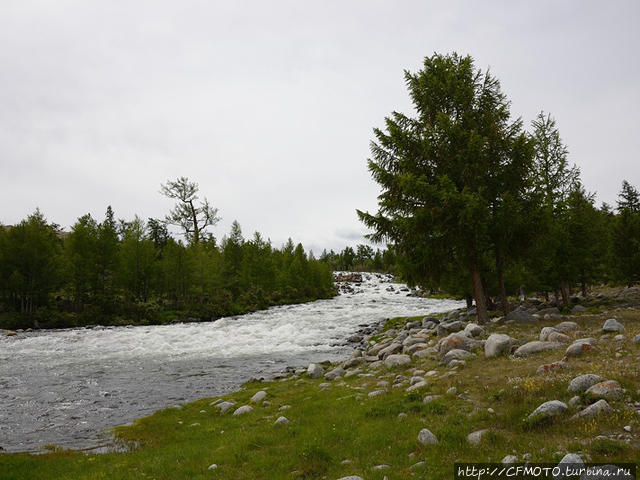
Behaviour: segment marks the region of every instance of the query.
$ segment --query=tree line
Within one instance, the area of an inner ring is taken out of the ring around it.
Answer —
[[[234,222],[229,233],[219,243],[205,228],[217,222],[216,211],[205,202],[197,203],[197,185],[182,177],[178,182],[190,188],[165,220],[135,218],[131,221],[117,220],[109,206],[101,222],[88,214],[79,218],[67,234],[58,225],[48,222],[39,209],[15,226],[0,228],[0,323],[4,328],[79,326],[93,324],[127,324],[162,323],[181,320],[208,320],[265,308],[269,306],[331,297],[335,294],[331,269],[290,239],[280,248],[276,248],[257,232],[249,239],[244,238],[239,224]],[[185,241],[170,236],[168,224],[182,224]]]
[[[596,208],[594,194],[587,191],[581,181],[579,169],[568,161],[568,150],[551,115],[541,112],[526,131],[522,119],[511,119],[510,105],[495,76],[475,68],[472,57],[454,55],[435,55],[425,58],[422,69],[415,73],[405,72],[405,80],[414,108],[414,116],[395,112],[385,119],[385,127],[375,129],[368,166],[373,178],[381,187],[378,212],[373,213],[358,211],[359,218],[374,232],[368,237],[375,242],[389,242],[397,257],[398,270],[410,283],[432,289],[439,288],[475,300],[479,321],[485,322],[491,309],[509,311],[508,296],[525,290],[555,296],[560,304],[569,305],[571,291],[579,289],[584,296],[589,285],[601,282],[616,282],[630,285],[640,280],[640,202],[638,190],[625,180],[615,208],[605,204]]]

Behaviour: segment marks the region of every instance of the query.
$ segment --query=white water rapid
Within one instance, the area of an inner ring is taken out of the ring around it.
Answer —
[[[160,326],[114,327],[21,332],[12,337],[0,336],[0,447],[6,451],[36,451],[48,443],[77,449],[95,447],[108,441],[102,431],[107,428],[128,423],[137,418],[169,405],[227,393],[252,377],[267,377],[291,365],[305,365],[312,361],[335,360],[348,356],[353,347],[345,340],[363,327],[379,323],[386,318],[403,315],[425,315],[463,306],[463,302],[408,297],[404,285],[393,283],[389,275],[363,274],[363,282],[352,285],[353,293],[344,293],[332,299],[281,307],[207,323],[191,323]]]

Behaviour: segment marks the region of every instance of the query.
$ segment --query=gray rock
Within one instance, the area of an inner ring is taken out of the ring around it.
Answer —
[[[581,401],[581,400],[580,396],[576,396],[578,395],[574,396],[568,401],[568,405],[571,407],[575,407],[580,405]]]
[[[529,415],[528,420],[536,422],[555,417],[562,415],[568,408],[566,404],[558,400],[553,400],[545,402],[538,407]]]
[[[362,477],[354,475],[350,475],[352,476],[342,477],[339,479],[337,480],[364,480]]]
[[[464,329],[464,331],[474,337],[478,337],[484,335],[485,333],[485,329],[475,323],[468,323]]]
[[[395,342],[381,350],[378,354],[379,359],[384,359],[389,356],[402,351],[403,347],[401,343],[395,343]]]
[[[424,317],[422,321],[422,327],[425,328],[431,328],[427,325],[431,324],[436,325],[440,323],[439,319],[436,317]]]
[[[516,343],[515,339],[507,335],[503,334],[498,334],[494,333],[489,336],[485,343],[484,348],[484,352],[486,357],[492,357],[509,354],[512,346]]]
[[[419,390],[428,386],[427,382],[424,380],[420,381],[420,382],[413,384],[404,391],[409,392]]]
[[[404,347],[403,349],[403,353],[410,355],[424,349],[428,348],[429,345],[426,343],[417,343],[408,347]]]
[[[568,333],[579,329],[579,325],[575,322],[571,321],[565,321],[558,324],[554,327],[557,331],[559,331],[563,333]]]
[[[407,365],[411,362],[411,358],[409,355],[401,354],[392,354],[387,357],[384,361],[384,363],[387,368],[391,368],[399,366]]]
[[[465,323],[459,320],[457,320],[452,322],[442,323],[437,326],[437,336],[443,336],[447,335],[451,333],[458,332],[465,328]]]
[[[571,338],[567,335],[563,333],[559,332],[551,332],[548,337],[548,341],[553,342],[565,343],[569,343],[571,342]]]
[[[441,395],[428,395],[423,398],[423,403],[427,404],[441,397]]]
[[[403,347],[409,347],[412,345],[420,343],[424,343],[425,339],[422,337],[409,336],[402,343]]]
[[[440,354],[444,355],[449,351],[455,349],[460,349],[470,351],[483,346],[485,342],[482,340],[478,340],[470,338],[460,331],[455,333],[452,333],[439,341],[437,347]]]
[[[568,363],[561,361],[553,362],[548,364],[544,364],[538,367],[536,371],[537,374],[553,373],[572,368]]]
[[[453,359],[446,364],[448,368],[453,368],[466,365],[466,362],[463,360]]]
[[[444,355],[443,359],[443,363],[447,364],[452,360],[462,360],[466,359],[475,355],[465,350],[459,349],[454,349],[449,351]]]
[[[376,391],[372,391],[367,394],[368,397],[371,398],[382,395],[383,395],[387,392],[384,390],[374,390]]]
[[[372,467],[372,470],[377,471],[386,470],[391,468],[390,466],[385,464],[380,464],[382,465],[377,465]]]
[[[611,319],[606,320],[602,328],[602,331],[606,333],[619,332],[621,332],[625,330],[624,326],[615,319],[611,318]]]
[[[467,436],[467,440],[470,444],[474,445],[478,445],[481,441],[483,436],[490,431],[487,429],[483,429],[478,431],[473,432],[468,435]]]
[[[595,399],[616,400],[622,397],[624,392],[622,388],[618,382],[614,380],[607,380],[593,385],[585,391],[586,398]]]
[[[253,403],[258,403],[265,399],[267,397],[267,393],[264,391],[259,391],[251,397],[250,401]]]
[[[244,405],[236,409],[233,413],[234,416],[236,416],[244,414],[252,411],[253,409],[252,407],[248,405]]]
[[[231,402],[225,401],[216,405],[217,408],[219,408],[221,413],[226,413],[229,409],[235,405],[235,402]]]
[[[320,378],[324,373],[324,368],[320,365],[313,363],[308,366],[307,373],[310,378],[315,379]]]
[[[586,342],[580,341],[576,341],[569,346],[566,350],[565,355],[568,357],[575,357],[580,356],[594,348],[591,344]]]
[[[592,386],[604,380],[601,376],[594,374],[585,374],[576,377],[571,380],[568,386],[568,392],[573,393],[579,394],[583,393]]]
[[[608,414],[613,412],[613,408],[610,406],[606,400],[602,399],[593,404],[588,406],[570,418],[573,420],[585,418],[593,418],[602,414]]]
[[[274,425],[286,425],[290,423],[290,420],[283,416],[280,416],[274,423]]]
[[[354,357],[349,359],[342,363],[342,366],[344,370],[349,369],[366,362],[368,357],[364,357],[360,356],[362,357]],[[379,359],[377,358],[379,357],[375,356],[375,360]]]
[[[633,342],[636,344],[640,344],[640,333],[638,334],[633,338]]]
[[[543,327],[540,333],[539,340],[542,341],[548,341],[548,338],[551,333],[558,332],[554,327]]]
[[[587,308],[581,305],[576,305],[572,308],[571,313],[573,314],[586,312]]]
[[[545,351],[561,348],[563,344],[556,342],[551,342],[531,341],[517,348],[513,355],[516,357],[527,357],[531,355]]]
[[[568,453],[563,457],[557,465],[561,469],[559,474],[553,477],[554,480],[560,480],[572,477],[565,477],[564,473],[569,473],[562,469],[565,468],[571,468],[584,466],[584,462],[580,456],[574,453]]]
[[[344,369],[340,366],[339,366],[324,374],[324,378],[331,381],[341,377],[342,376],[346,373]]]
[[[434,444],[438,443],[438,441],[434,434],[429,430],[425,428],[419,432],[418,438],[418,442],[423,445],[427,445]]]
[[[211,464],[208,468],[208,470],[214,470],[218,468],[218,465],[216,464]]]
[[[541,308],[538,312],[539,315],[555,315],[560,314],[560,310],[556,307],[548,307],[544,308]]]
[[[384,341],[386,342],[381,342],[371,347],[368,351],[368,355],[373,356],[378,356],[379,352],[383,349],[391,345],[391,341]]]
[[[501,461],[502,464],[505,465],[513,464],[518,462],[518,457],[514,455],[506,455]]]
[[[505,317],[505,321],[514,321],[517,323],[534,323],[539,321],[539,319],[528,312],[522,307],[519,307],[509,313]]]

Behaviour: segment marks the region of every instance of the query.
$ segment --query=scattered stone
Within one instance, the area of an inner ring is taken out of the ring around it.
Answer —
[[[390,355],[395,354],[402,351],[403,347],[401,343],[392,343],[392,344],[385,348],[381,350],[378,354],[379,359],[383,359],[383,360]]]
[[[546,402],[542,404],[533,411],[528,417],[529,421],[537,422],[559,416],[565,412],[568,408],[566,404],[558,400],[552,400]]]
[[[607,414],[613,412],[613,410],[606,400],[600,400],[595,403],[588,406],[573,416],[570,420],[574,420],[584,418],[592,418],[598,416],[602,414]]]
[[[613,380],[607,380],[607,381],[596,383],[586,390],[585,395],[590,399],[596,399],[615,400],[621,398],[623,394],[623,389],[617,381]]]
[[[576,396],[578,395],[574,396],[568,401],[568,405],[571,407],[575,407],[580,405],[581,404],[581,400],[580,396]]]
[[[604,380],[601,376],[594,374],[586,374],[575,377],[571,380],[567,388],[568,392],[580,394],[583,393],[592,386]]]
[[[615,319],[611,317],[611,319],[606,320],[602,328],[602,331],[606,333],[619,332],[621,332],[625,330],[624,326]]]
[[[613,340],[618,341],[622,341],[626,338],[625,337],[623,334],[619,334],[615,336],[614,336]]]
[[[349,359],[342,363],[342,368],[346,370],[357,366],[367,361],[367,357],[354,357]],[[374,356],[373,359],[378,360],[378,356]]]
[[[377,471],[390,469],[391,468],[390,466],[385,464],[380,464],[382,465],[377,465],[372,467],[372,470]]]
[[[514,310],[509,313],[505,316],[505,321],[513,321],[517,323],[534,323],[540,320],[527,311],[521,306],[519,306]]]
[[[540,333],[539,340],[542,341],[548,341],[548,338],[551,333],[558,332],[554,327],[543,327]]]
[[[559,331],[563,333],[568,333],[579,329],[579,325],[575,322],[571,321],[565,321],[558,324],[554,327],[557,331]]]
[[[529,462],[532,458],[532,454],[530,453],[526,453],[522,455],[522,460],[525,462]]]
[[[638,334],[633,338],[633,342],[636,344],[640,344],[640,333]]]
[[[483,436],[490,431],[487,429],[483,429],[478,431],[473,432],[468,435],[467,436],[467,440],[470,444],[474,445],[478,445],[481,441]]]
[[[274,425],[286,425],[290,423],[290,420],[283,416],[280,416],[274,423]]]
[[[435,444],[439,442],[438,441],[434,434],[429,430],[425,428],[419,432],[418,438],[418,442],[423,445]]]
[[[399,366],[407,365],[407,364],[411,363],[411,359],[409,355],[403,354],[392,354],[387,357],[384,361],[384,363],[387,368],[391,368]]]
[[[506,455],[501,461],[502,464],[505,465],[513,464],[518,462],[518,457],[514,455]]]
[[[478,337],[484,335],[485,333],[485,329],[475,323],[468,323],[464,329],[464,331],[474,337]]]
[[[510,353],[512,346],[516,343],[515,339],[507,335],[503,334],[498,334],[494,333],[489,336],[485,343],[484,348],[484,352],[486,357],[493,357],[501,355],[507,355]]]
[[[428,395],[423,398],[423,403],[427,404],[441,397],[441,395]]]
[[[551,332],[548,337],[548,341],[552,342],[569,343],[571,342],[571,338],[567,335],[563,333],[559,332]]]
[[[586,342],[580,341],[576,341],[567,348],[565,353],[566,357],[576,357],[580,356],[594,348],[591,344]]]
[[[240,407],[233,412],[233,415],[236,416],[244,414],[252,411],[253,409],[252,407],[248,405],[245,405]]]
[[[307,373],[310,378],[315,379],[320,378],[324,373],[324,368],[320,365],[313,363],[309,365],[307,369]]]
[[[415,470],[416,469],[423,468],[425,466],[425,462],[423,460],[412,465],[410,468]]]
[[[286,410],[291,408],[291,406],[289,405],[284,405],[280,407],[279,410],[280,411]]]
[[[538,367],[536,371],[537,374],[553,373],[571,368],[568,363],[561,361],[553,362],[548,364],[544,364]]]
[[[494,414],[495,412],[495,410],[493,408],[489,407],[488,409],[487,407],[487,412],[491,414]]]
[[[579,313],[583,313],[588,310],[587,309],[587,308],[582,305],[576,305],[572,308],[571,313],[574,314]]]
[[[445,392],[449,395],[455,395],[457,392],[457,388],[455,387],[451,387]]]
[[[324,374],[324,378],[331,381],[339,378],[345,374],[346,373],[344,369],[340,366],[339,366]]]
[[[425,349],[429,347],[430,346],[426,343],[417,343],[407,347],[403,347],[403,353],[410,355],[411,355],[417,352]]]
[[[362,477],[354,475],[350,475],[352,476],[342,477],[339,479],[337,480],[364,480]]]
[[[452,333],[438,342],[438,350],[441,355],[445,355],[449,351],[455,349],[460,349],[470,351],[476,348],[480,348],[484,345],[484,341],[470,338],[460,331],[455,333]]]
[[[454,349],[449,351],[444,355],[443,359],[443,363],[448,364],[452,360],[463,360],[467,358],[475,355],[465,350],[459,349]]]
[[[407,413],[403,412],[402,412],[398,414],[397,418],[398,420],[402,420],[408,417]]]
[[[423,380],[423,381],[420,382],[412,385],[404,390],[408,393],[414,391],[419,390],[428,386],[427,382]]]
[[[231,402],[225,401],[216,405],[220,410],[220,412],[224,414],[225,413],[232,407],[235,405],[235,402]]]
[[[374,390],[376,391],[372,391],[367,394],[368,397],[371,398],[382,395],[383,395],[387,392],[384,390]]]
[[[623,427],[624,431],[628,432],[629,434],[632,430],[632,427],[629,425]]]
[[[465,328],[465,323],[459,320],[450,322],[442,323],[437,326],[437,336],[445,336],[451,333],[458,332]]]
[[[208,470],[213,470],[218,468],[218,465],[216,464],[211,464],[208,468]]]
[[[517,348],[513,355],[516,357],[527,357],[531,355],[545,351],[561,348],[563,345],[558,342],[553,342],[531,341]]]
[[[251,397],[250,401],[253,403],[257,403],[265,399],[267,395],[268,394],[264,391],[259,391]]]

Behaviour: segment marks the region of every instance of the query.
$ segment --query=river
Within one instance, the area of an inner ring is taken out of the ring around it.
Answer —
[[[303,304],[275,307],[267,310],[205,323],[185,323],[161,326],[114,327],[20,332],[14,337],[0,336],[0,448],[7,452],[41,452],[43,446],[53,444],[68,448],[93,448],[108,443],[110,438],[105,429],[124,424],[168,406],[231,392],[252,377],[266,377],[290,367],[326,360],[336,361],[349,355],[354,347],[344,341],[364,326],[377,324],[386,318],[403,315],[424,315],[461,307],[463,302],[408,297],[403,285],[395,283],[390,275],[363,274],[363,281],[335,298]]]

